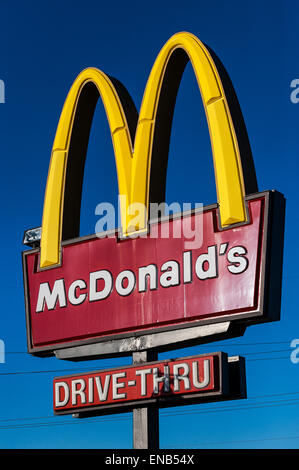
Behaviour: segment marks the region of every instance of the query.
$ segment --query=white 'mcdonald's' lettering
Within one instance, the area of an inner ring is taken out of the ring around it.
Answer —
[[[129,296],[135,291],[142,296],[144,292],[165,288],[169,288],[180,285],[194,282],[211,280],[219,277],[219,258],[226,255],[227,269],[232,275],[238,275],[246,271],[248,267],[247,249],[242,246],[235,246],[227,250],[229,243],[222,243],[219,247],[216,245],[208,246],[207,251],[195,257],[193,251],[186,251],[182,253],[182,268],[178,260],[169,260],[160,265],[160,271],[155,263],[140,267],[134,272],[128,269],[124,269],[115,275],[115,279],[110,271],[106,269],[90,272],[88,280],[80,279],[70,281],[63,279],[56,280],[52,286],[48,282],[40,283],[35,313],[42,313],[45,309],[50,310],[67,306],[67,302],[74,306],[80,305],[86,301],[95,302],[104,300],[115,293],[121,297]]]
[[[55,281],[52,291],[51,292],[50,287],[47,282],[40,284],[39,291],[38,299],[36,309],[36,313],[42,312],[46,305],[49,310],[53,310],[56,306],[58,300],[58,302],[60,307],[64,307],[67,305],[66,296],[65,290],[64,279],[60,279]]]

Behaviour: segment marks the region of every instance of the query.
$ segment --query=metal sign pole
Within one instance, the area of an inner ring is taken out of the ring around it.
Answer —
[[[159,407],[144,407],[142,408],[137,408],[133,409],[133,449],[159,449]],[[140,364],[157,360],[158,356],[157,351],[151,349],[139,352],[133,352],[132,356],[133,364]]]

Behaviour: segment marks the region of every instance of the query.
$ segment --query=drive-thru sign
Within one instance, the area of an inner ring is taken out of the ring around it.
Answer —
[[[148,363],[146,365],[132,366],[71,376],[61,377],[54,379],[54,412],[61,415],[66,412],[99,410],[112,411],[124,405],[129,409],[143,405],[156,404],[160,406],[172,404],[182,404],[183,398],[186,402],[200,398],[204,401],[223,398],[228,394],[227,367],[227,357],[222,353],[218,353],[173,360]]]

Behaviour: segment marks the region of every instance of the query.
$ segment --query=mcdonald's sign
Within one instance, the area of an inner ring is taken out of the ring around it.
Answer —
[[[23,263],[28,343],[29,352],[35,354],[50,354],[62,348],[157,332],[230,321],[240,325],[279,319],[284,222],[284,196],[276,191],[258,192],[252,155],[241,111],[229,77],[217,56],[194,35],[183,32],[171,37],[160,51],[153,66],[146,85],[139,116],[127,91],[117,80],[94,68],[84,69],[71,86],[62,110],[53,146],[45,194],[40,241],[31,249],[23,252]],[[169,143],[174,106],[183,71],[189,60],[192,65],[200,91],[208,123],[213,154],[218,203],[167,219],[150,220],[150,204],[165,202],[165,184]],[[94,109],[99,96],[103,102],[109,123],[115,156],[121,205],[121,230],[79,238],[80,207],[85,158]],[[200,246],[191,246],[184,230],[177,236],[168,236],[176,231],[178,224],[200,227],[202,235]],[[140,208],[137,221],[131,208],[135,203]]]

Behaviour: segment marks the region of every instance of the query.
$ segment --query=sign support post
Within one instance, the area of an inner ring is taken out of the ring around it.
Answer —
[[[159,407],[148,407],[136,408],[133,409],[133,449],[159,449]],[[158,358],[157,350],[148,350],[133,352],[132,356],[133,360],[133,364],[140,364],[152,361],[156,361]]]

